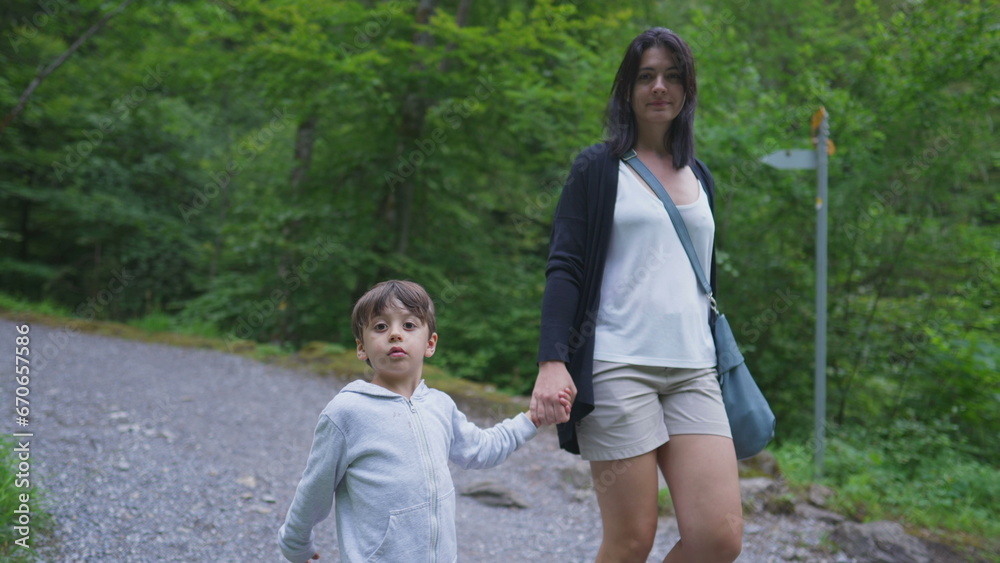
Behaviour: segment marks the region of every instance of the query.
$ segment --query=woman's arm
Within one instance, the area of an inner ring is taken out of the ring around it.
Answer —
[[[566,366],[575,345],[572,337],[574,329],[573,324],[584,286],[586,248],[589,218],[587,186],[592,163],[602,155],[602,151],[592,147],[577,157],[561,194],[554,216],[548,264],[546,270],[546,285],[542,303],[539,353],[538,351],[539,370],[531,401],[531,415],[540,424],[551,424],[569,421],[569,416],[560,403],[559,392],[566,388],[571,389],[571,400],[575,400],[576,388]]]

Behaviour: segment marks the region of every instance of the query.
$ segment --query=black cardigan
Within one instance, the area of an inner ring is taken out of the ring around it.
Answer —
[[[580,453],[576,438],[576,423],[594,409],[594,398],[592,380],[594,341],[601,286],[613,222],[620,159],[612,155],[606,143],[598,143],[581,152],[575,160],[558,202],[554,216],[542,309],[538,362],[554,360],[565,362],[577,389],[577,394],[568,423],[558,425],[560,447],[572,453]],[[696,158],[691,168],[704,186],[714,215],[714,181],[707,167]],[[713,244],[710,279],[714,294],[716,287],[716,262]],[[683,267],[691,267],[686,260]]]

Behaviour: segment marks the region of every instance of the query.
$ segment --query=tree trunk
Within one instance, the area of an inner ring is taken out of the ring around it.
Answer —
[[[29,245],[28,247],[29,236],[30,214],[31,200],[25,199],[21,199],[20,235],[19,259],[22,261],[27,261],[29,256]]]
[[[429,104],[423,93],[422,84],[406,95],[401,108],[402,118],[398,132],[398,140],[394,162],[398,162],[400,158],[405,158],[406,149],[421,136]],[[402,255],[407,251],[412,221],[412,205],[416,172],[414,172],[396,186],[393,199],[396,203],[395,218],[396,243],[395,252]],[[435,9],[433,0],[421,0],[416,10],[416,24],[427,25]],[[414,46],[424,47],[433,45],[433,38],[428,32],[418,31],[414,37]],[[419,73],[425,71],[424,64],[416,62],[413,69]]]
[[[299,123],[296,134],[294,149],[294,159],[296,163],[291,172],[289,180],[289,191],[294,205],[299,201],[300,189],[302,184],[306,181],[310,167],[318,120],[318,116],[311,114]],[[277,311],[278,316],[278,331],[277,338],[283,342],[288,341],[292,336],[288,328],[289,320],[295,316],[295,308],[290,294],[285,297],[286,308],[282,311]],[[282,280],[292,272],[295,255],[294,244],[288,244],[288,249],[282,256],[278,270],[279,276]],[[284,224],[282,235],[287,243],[291,243],[298,238],[300,225],[297,220]]]
[[[318,119],[317,115],[309,115],[298,127],[294,151],[294,157],[297,163],[291,174],[290,183],[293,192],[297,192],[299,187],[306,179],[310,167]]]
[[[464,27],[467,25],[468,20],[471,9],[472,0],[461,0],[456,12],[456,23],[459,28]],[[439,65],[439,70],[443,73],[448,71],[451,64],[451,60],[445,57]],[[456,47],[456,43],[449,43],[446,50],[449,53],[453,51]]]
[[[209,280],[212,281],[217,274],[218,264],[221,257],[224,242],[223,231],[227,217],[230,200],[228,196],[229,189],[232,184],[232,178],[226,188],[220,190],[220,208],[218,224],[219,226],[213,241],[213,251],[209,268]]]
[[[413,215],[413,200],[415,188],[415,173],[403,179],[387,199],[385,207],[385,219],[396,226],[396,236],[395,253],[404,254],[408,247]],[[422,134],[427,112],[431,105],[421,86],[407,95],[402,104],[402,119],[399,131],[395,162],[405,159],[407,147],[412,145]],[[434,0],[421,0],[417,8],[416,24],[426,25],[435,11]],[[462,0],[457,10],[456,23],[463,28],[467,23],[471,7],[472,0]],[[414,44],[419,47],[433,45],[433,39],[428,32],[417,32],[414,38]],[[417,62],[414,67],[419,73],[426,70],[422,63]],[[446,60],[438,67],[441,72],[447,71],[448,64]],[[450,45],[449,50],[453,49],[455,45]]]

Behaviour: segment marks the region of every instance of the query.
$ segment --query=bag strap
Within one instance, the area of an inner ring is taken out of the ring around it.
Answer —
[[[700,284],[702,288],[708,296],[712,310],[718,315],[717,306],[711,286],[701,265],[698,260],[696,252],[685,224],[678,210],[669,195],[655,176],[641,161],[634,150],[630,149],[626,154],[622,156],[622,160],[636,171],[651,188],[661,201],[669,216],[681,243],[686,252]]]

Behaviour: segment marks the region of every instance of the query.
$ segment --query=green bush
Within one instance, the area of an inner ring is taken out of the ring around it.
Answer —
[[[211,338],[220,338],[221,334],[217,327],[209,321],[169,315],[162,312],[154,312],[140,318],[128,321],[128,325],[150,332],[170,332],[192,336]]]
[[[658,514],[662,516],[665,515],[674,515],[674,508],[671,495],[668,488],[663,488],[659,490],[657,504],[658,510]]]
[[[15,312],[22,312],[27,311],[56,316],[69,316],[70,312],[66,308],[56,304],[47,299],[41,302],[35,303],[6,293],[0,292],[0,310]]]
[[[898,420],[884,428],[842,428],[831,431],[825,458],[823,482],[836,490],[833,505],[835,509],[861,520],[891,519],[905,524],[942,532],[960,532],[986,539],[1000,537],[1000,470],[974,458],[949,424],[924,425],[910,420]],[[773,450],[790,484],[799,486],[811,480],[812,456],[811,446],[800,444],[784,444]]]
[[[175,319],[172,317],[163,313],[153,313],[140,318],[131,320],[127,324],[149,332],[168,332],[174,330]]]

